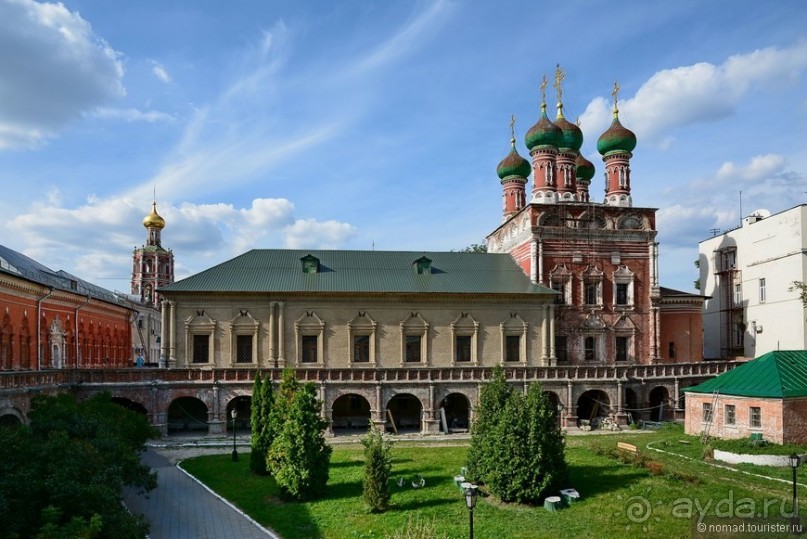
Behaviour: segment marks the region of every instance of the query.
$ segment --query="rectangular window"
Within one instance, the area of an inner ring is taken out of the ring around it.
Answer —
[[[238,335],[236,338],[236,363],[251,363],[253,359],[252,356],[252,335]]]
[[[750,407],[749,418],[749,426],[752,428],[761,428],[761,407]]]
[[[370,362],[370,335],[354,335],[353,340],[353,362],[358,363]]]
[[[759,281],[759,302],[762,303],[766,302],[766,279],[764,278],[760,278]]]
[[[736,412],[735,405],[725,405],[725,425],[736,425]]]
[[[505,337],[505,361],[511,362],[515,362],[520,361],[520,336],[514,335],[509,335]]]
[[[559,362],[564,362],[568,361],[568,336],[561,336],[555,335],[555,351],[556,357]]]
[[[675,342],[671,341],[668,344],[668,355],[669,359],[675,359],[676,355],[676,349]]]
[[[421,343],[422,337],[419,335],[406,335],[405,361],[408,363],[416,363],[421,362]]]
[[[585,337],[584,344],[584,356],[585,360],[589,361],[593,361],[595,358],[595,341],[594,337]]]
[[[628,357],[628,353],[629,337],[617,336],[616,339],[616,361],[627,361]]]
[[[302,363],[316,363],[318,359],[318,336],[314,335],[302,335],[302,355],[301,359]]]
[[[628,305],[628,283],[616,283],[616,305]]]
[[[455,341],[455,362],[471,362],[471,336],[456,336]]]
[[[598,303],[597,298],[597,284],[590,284],[585,284],[585,304],[590,305],[595,305]]]
[[[711,422],[712,420],[712,404],[710,403],[703,403],[703,408],[702,421],[705,422]]]
[[[566,304],[565,295],[565,287],[563,283],[552,282],[552,289],[559,293],[555,298],[554,303],[557,304]]]
[[[209,335],[193,335],[193,348],[192,363],[209,363]]]
[[[737,306],[741,306],[743,301],[742,294],[742,285],[738,283],[734,285],[734,305]]]

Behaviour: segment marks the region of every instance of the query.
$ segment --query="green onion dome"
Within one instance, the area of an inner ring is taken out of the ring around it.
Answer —
[[[580,153],[577,157],[575,162],[576,166],[576,177],[577,181],[584,181],[590,183],[595,173],[595,168],[593,164]]]
[[[502,181],[509,177],[514,176],[523,178],[527,178],[531,171],[531,166],[529,162],[518,154],[515,145],[515,139],[511,137],[511,150],[507,156],[497,165],[497,174]]]
[[[563,139],[563,131],[551,121],[548,118],[546,112],[546,104],[543,102],[541,116],[538,122],[528,130],[525,136],[525,144],[530,151],[536,148],[543,146],[559,147]]]
[[[637,141],[635,134],[620,124],[618,116],[618,112],[615,110],[613,122],[610,127],[599,138],[597,144],[597,149],[600,154],[604,156],[617,152],[628,153],[632,152],[636,145]]]
[[[583,142],[583,133],[579,127],[565,119],[562,112],[562,104],[558,104],[558,115],[554,123],[562,132],[562,139],[559,145],[559,148],[572,150],[575,152],[579,152]]]

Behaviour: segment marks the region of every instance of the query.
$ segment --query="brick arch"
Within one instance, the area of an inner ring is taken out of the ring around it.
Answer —
[[[328,415],[333,409],[333,405],[340,397],[351,394],[362,396],[370,403],[371,410],[374,410],[376,405],[376,393],[374,387],[334,387],[328,386],[325,391],[325,396],[323,404],[323,408]]]
[[[428,388],[413,388],[399,389],[393,388],[387,390],[382,408],[385,418],[389,424],[387,410],[391,411],[396,426],[399,432],[403,430],[415,428],[418,432],[423,432],[426,427],[425,423],[428,404]]]
[[[22,425],[27,424],[27,418],[21,410],[14,406],[10,406],[0,406],[0,418],[3,418],[5,416],[12,416],[16,418]],[[0,424],[4,424],[1,421]]]

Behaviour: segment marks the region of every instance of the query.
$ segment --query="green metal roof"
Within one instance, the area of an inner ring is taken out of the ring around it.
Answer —
[[[159,290],[164,293],[183,292],[261,292],[356,293],[495,294],[557,294],[553,290],[532,283],[508,254],[454,252],[314,250],[253,250],[195,275],[166,286]],[[315,273],[303,272],[303,259],[310,255],[319,259],[319,271]],[[430,261],[430,268],[419,275],[417,262],[425,257]]]
[[[699,385],[684,389],[685,392],[700,393],[712,393],[718,390],[721,395],[773,398],[807,397],[807,351],[802,350],[794,351],[772,351]]]

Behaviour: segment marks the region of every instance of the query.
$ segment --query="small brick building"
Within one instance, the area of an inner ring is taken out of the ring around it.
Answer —
[[[779,444],[807,444],[807,350],[791,351],[772,351],[699,385],[684,389],[686,397],[686,417],[685,430],[687,434],[696,435],[705,433],[718,438],[744,438],[759,434],[767,441]]]

